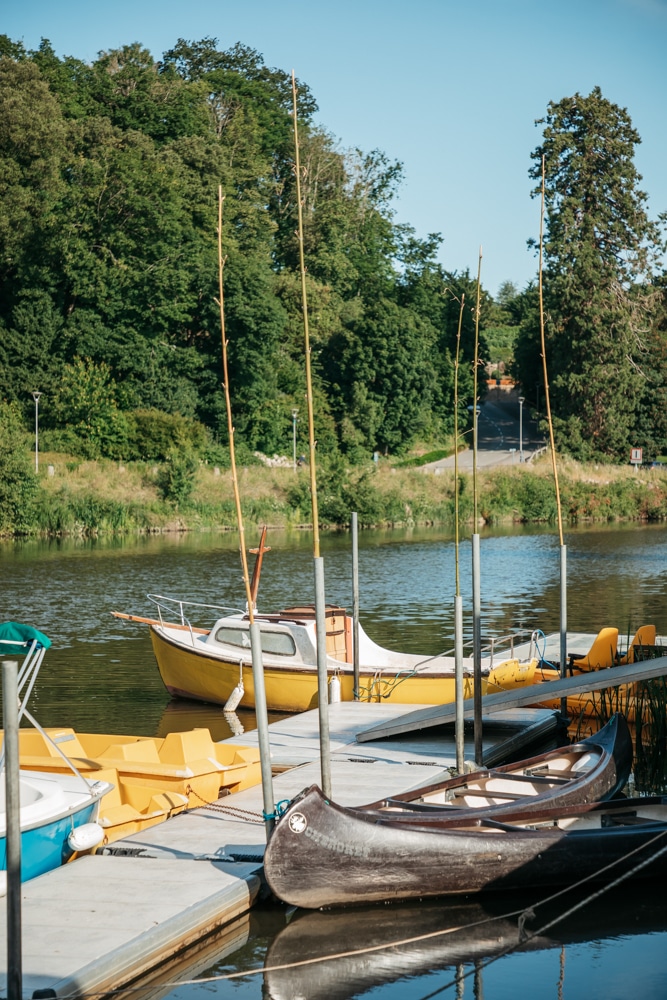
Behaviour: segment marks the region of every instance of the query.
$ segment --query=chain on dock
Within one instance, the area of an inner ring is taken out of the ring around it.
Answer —
[[[223,814],[228,814],[231,818],[257,824],[263,824],[265,820],[261,813],[254,812],[237,807],[224,805],[219,801],[210,802],[203,798],[195,791],[188,786],[187,793],[200,801],[201,806]],[[201,808],[197,806],[194,808]]]

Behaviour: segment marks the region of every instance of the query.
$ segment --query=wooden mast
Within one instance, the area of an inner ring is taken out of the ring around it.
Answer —
[[[475,760],[478,766],[482,765],[483,753],[482,730],[482,686],[481,663],[481,580],[480,537],[478,531],[477,445],[478,437],[478,378],[479,356],[479,322],[480,312],[482,248],[480,245],[478,262],[475,322],[473,416],[473,501],[474,515],[472,541],[473,636],[473,666],[474,734]]]
[[[230,397],[224,305],[223,269],[226,259],[222,253],[222,209],[224,198],[221,185],[218,189],[218,302],[220,313],[224,393],[226,406],[232,480],[239,534],[239,543],[248,611],[255,707],[260,755],[264,810],[263,814],[267,839],[271,834],[275,821],[268,727],[268,720],[261,649],[261,637],[259,626],[254,617],[253,596],[249,576],[241,505],[236,466],[233,423]]]
[[[556,495],[560,550],[560,673],[562,678],[566,677],[567,654],[567,548],[564,542],[562,516],[562,511],[551,409],[546,357],[543,294],[543,242],[545,199],[545,158],[543,154],[542,158],[539,254],[539,267],[538,280],[541,346],[546,408],[550,439],[550,445]],[[567,698],[562,698],[561,703],[561,714],[567,715]]]
[[[328,689],[324,576],[323,561],[320,554],[316,472],[316,465],[311,364],[311,352],[309,330],[307,292],[303,239],[303,212],[302,207],[300,154],[298,132],[297,91],[295,75],[293,70],[292,79],[293,121],[295,153],[295,173],[298,219],[298,235],[304,332],[310,464],[309,464],[313,530],[313,545],[317,654],[318,695],[321,777],[322,789],[326,797],[331,795],[330,746],[328,705]]]

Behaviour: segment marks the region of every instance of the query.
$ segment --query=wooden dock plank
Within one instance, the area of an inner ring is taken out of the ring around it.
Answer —
[[[653,679],[667,674],[667,656],[631,664],[594,671],[585,674],[510,690],[496,694],[485,695],[481,702],[485,716],[507,709],[537,704],[546,701],[552,701],[566,696],[601,690],[639,681]],[[452,703],[409,712],[403,716],[358,732],[356,738],[360,744],[403,733],[408,733],[454,721],[457,707]],[[473,713],[473,699],[466,699],[463,704],[465,717],[470,718]]]
[[[192,810],[106,848],[107,853],[82,858],[23,885],[24,996],[37,989],[53,989],[58,997],[119,989],[138,976],[154,975],[163,962],[219,927],[232,924],[253,905],[260,888],[261,861],[265,844],[260,786],[221,799],[214,805],[242,810],[235,816],[210,807]],[[331,706],[332,784],[336,798],[348,804],[363,804],[383,794],[396,793],[436,779],[455,759],[453,738],[424,734],[360,748],[354,737],[359,728],[381,719],[386,722],[401,719],[406,707],[360,703],[343,703]],[[274,780],[274,801],[288,799],[308,785],[320,781],[318,711],[272,724],[270,738],[274,761],[301,760],[301,766],[279,773]],[[485,747],[490,753],[524,725],[557,717],[555,711],[509,712],[493,734],[485,734]],[[6,989],[6,953],[0,944],[0,990]],[[0,937],[6,942],[6,909],[0,906]],[[252,744],[257,734],[249,733],[226,742]]]
[[[23,988],[26,995],[37,989],[52,989],[60,996],[113,989],[150,969],[173,952],[188,945],[250,909],[261,886],[255,865],[236,866],[236,875],[231,875],[218,864],[189,861],[176,865],[168,861],[96,856],[88,856],[24,884],[22,894],[23,952]],[[0,938],[6,942],[6,909],[0,906]],[[6,990],[6,959],[2,953],[3,967],[0,971],[0,990]]]
[[[396,794],[448,776],[456,761],[455,734],[404,738],[386,743],[357,746],[354,733],[361,723],[380,714],[387,720],[400,719],[400,707],[350,702],[332,705],[330,715],[332,743],[337,749],[331,757],[331,777],[332,797],[342,805],[363,805],[383,795]],[[261,786],[256,786],[219,800],[210,807],[203,806],[174,817],[167,822],[135,834],[105,849],[112,853],[134,849],[149,857],[233,859],[238,856],[262,859],[265,845],[264,825],[261,821],[263,802]],[[309,762],[276,775],[273,780],[274,801],[289,800],[310,784],[321,784],[319,744],[315,739],[320,712],[314,710],[294,719],[272,724],[268,729],[273,760],[276,736],[280,755],[287,753],[292,721],[295,738],[303,753],[303,740],[312,741]],[[523,710],[508,711],[496,725],[488,719],[484,740],[485,763],[498,763],[508,742],[515,742],[522,730],[524,740],[531,727],[555,730],[558,713],[553,710]],[[474,758],[472,732],[467,739],[468,759]],[[239,816],[224,813],[226,805],[242,812]],[[249,744],[257,733],[247,733]]]

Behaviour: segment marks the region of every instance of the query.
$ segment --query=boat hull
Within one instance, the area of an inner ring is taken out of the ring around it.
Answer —
[[[151,626],[150,635],[157,664],[164,685],[172,696],[225,705],[242,675],[244,692],[239,705],[244,708],[255,708],[254,680],[250,661],[235,661],[188,647],[183,643],[174,641],[155,626]],[[451,673],[414,673],[403,676],[391,670],[383,674],[361,670],[362,701],[371,701],[421,705],[453,702],[455,698],[455,681]],[[267,707],[270,711],[291,713],[311,710],[318,706],[317,666],[274,665],[265,658],[263,670]],[[337,675],[339,679],[341,700],[352,702],[354,678],[349,665],[341,663]],[[467,676],[464,680],[464,698],[473,697],[473,680]],[[483,695],[487,688],[486,678],[482,678]]]
[[[97,819],[100,799],[112,787],[104,782],[95,782],[87,794],[84,789],[83,782],[79,782],[80,790],[75,789],[77,780],[72,775],[60,777],[32,772],[20,775],[21,807],[20,813],[21,833],[21,880],[26,881],[56,868],[67,862],[75,852],[69,845],[68,838],[72,830]],[[0,836],[0,870],[7,871],[7,849],[5,828],[4,795],[0,812],[2,823],[2,832]],[[54,786],[58,786],[54,795],[50,794]]]
[[[581,742],[510,765],[454,777],[360,807],[342,807],[327,799],[315,784],[294,799],[272,833],[264,858],[266,879],[277,896],[294,905],[313,907],[481,891],[494,888],[496,878],[503,882],[498,888],[528,888],[533,874],[538,874],[549,883],[565,874],[535,861],[544,850],[560,843],[552,828],[546,830],[547,845],[521,831],[516,839],[504,834],[516,817],[549,816],[549,810],[596,808],[598,800],[612,796],[626,783],[632,764],[632,743],[625,718],[617,715],[598,733]],[[534,866],[524,879],[522,865]]]
[[[504,822],[469,818],[444,819],[439,827],[401,824],[399,831],[391,822],[349,813],[327,800],[315,786],[294,801],[276,827],[265,852],[265,875],[273,893],[288,904],[309,908],[355,905],[391,900],[542,888],[571,883],[588,877],[593,881],[610,878],[604,867],[613,863],[614,878],[658,852],[653,838],[662,833],[659,848],[667,837],[667,799],[617,801],[592,806],[557,808],[526,816],[518,811]],[[667,870],[667,851],[642,870],[644,875],[659,879]]]
[[[638,684],[625,684],[596,691],[591,691],[576,695],[571,695],[566,698],[565,713],[572,718],[590,718],[603,719],[615,712],[621,712],[631,722],[636,722]],[[561,679],[558,671],[546,671],[536,670],[534,682],[548,685],[549,681]],[[539,707],[553,708],[561,711],[561,699],[546,699],[539,701]],[[581,676],[584,672],[577,672],[577,676]]]

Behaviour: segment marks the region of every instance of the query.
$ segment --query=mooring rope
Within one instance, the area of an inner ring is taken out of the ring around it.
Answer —
[[[232,980],[272,972],[285,971],[325,962],[361,956],[389,949],[418,943],[518,916],[518,940],[501,952],[485,960],[463,975],[457,973],[456,977],[437,989],[423,996],[419,1000],[430,1000],[474,974],[521,948],[526,942],[546,931],[633,876],[667,852],[667,845],[612,881],[577,903],[535,931],[525,932],[525,920],[534,918],[536,910],[595,879],[667,836],[667,831],[661,831],[655,837],[593,873],[528,907],[524,907],[469,923],[379,944],[273,966],[265,966],[229,973],[189,980],[178,980],[160,984],[162,989]],[[137,993],[150,987],[137,985],[95,992],[68,994],[65,1000]]]
[[[519,949],[528,941],[543,934],[554,926],[603,895],[610,890],[617,887],[667,852],[666,845],[650,857],[640,862],[636,866],[577,903],[536,930],[525,932],[524,927],[526,919],[534,918],[536,909],[551,902],[567,892],[576,889],[617,865],[625,861],[667,835],[667,831],[662,831],[647,843],[639,846],[621,858],[604,867],[592,875],[586,877],[521,912],[518,924],[519,936],[517,941],[498,954],[476,964],[474,968],[418,999],[421,1000],[430,1000],[458,983]],[[509,916],[516,916],[515,912],[496,919],[505,919]]]

